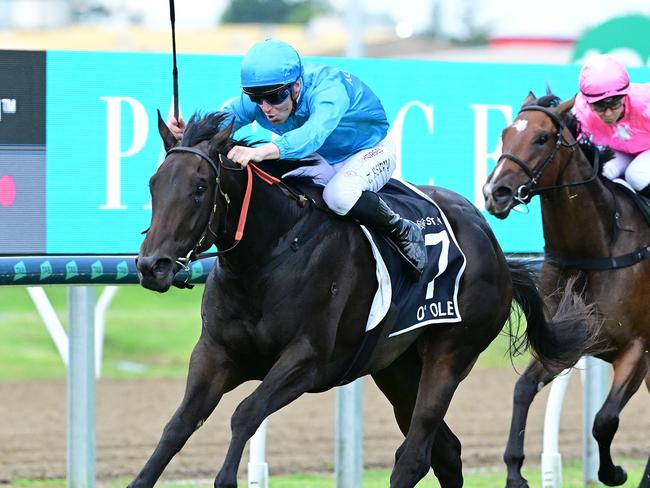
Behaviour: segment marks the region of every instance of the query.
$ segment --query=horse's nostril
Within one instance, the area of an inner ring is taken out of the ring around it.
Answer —
[[[152,268],[152,271],[157,274],[165,274],[169,273],[171,269],[173,264],[171,259],[167,258],[163,258],[156,260]]]
[[[496,188],[493,192],[493,197],[497,200],[501,200],[505,199],[510,198],[514,195],[511,189],[507,187],[503,186],[500,187]]]

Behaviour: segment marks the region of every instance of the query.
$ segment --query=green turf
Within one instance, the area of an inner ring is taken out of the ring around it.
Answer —
[[[190,353],[200,333],[200,301],[203,288],[198,286],[191,290],[172,290],[164,295],[145,290],[137,286],[122,286],[119,290],[108,312],[106,327],[102,373],[105,378],[126,378],[185,377]],[[5,287],[0,289],[0,380],[21,380],[39,378],[65,378],[66,371],[55,347],[24,287]],[[503,332],[480,357],[477,368],[512,368],[507,352],[508,340]],[[46,291],[64,326],[67,322],[67,293],[64,287],[47,287]],[[515,359],[516,368],[521,369],[527,362],[526,356]],[[102,291],[98,287],[97,296]]]
[[[272,476],[269,483],[269,488],[335,488],[335,480],[333,474],[295,474],[287,476]],[[477,470],[468,470],[465,474],[464,488],[495,488],[505,485],[505,468],[496,467]],[[582,465],[577,461],[564,462],[563,471],[563,488],[578,488],[584,486],[583,482]],[[623,459],[622,464],[628,472],[628,481],[621,488],[633,488],[637,487],[641,478],[645,464],[645,460]],[[364,472],[362,488],[386,488],[389,484],[390,471],[386,470],[368,470]],[[62,488],[67,485],[64,480],[35,481],[31,480],[19,480],[2,486],[9,488]],[[191,482],[172,482],[163,480],[156,485],[162,488],[213,488],[212,480],[206,480]],[[531,488],[541,488],[541,473],[539,468],[524,469],[524,475],[529,481]],[[101,481],[97,483],[98,488],[123,488],[131,480],[123,479],[117,480]],[[416,486],[420,488],[439,488],[437,481],[431,473]],[[239,484],[242,488],[247,486],[246,480],[240,480]]]
[[[108,310],[102,369],[104,377],[185,377],[190,353],[200,333],[200,303],[202,288],[197,286],[194,290],[173,290],[163,295],[148,291],[136,286],[122,286]],[[65,378],[66,372],[63,363],[50,337],[24,288],[5,288],[0,289],[0,380],[20,380],[38,378]],[[47,287],[46,291],[64,327],[67,323],[67,293],[64,287]]]

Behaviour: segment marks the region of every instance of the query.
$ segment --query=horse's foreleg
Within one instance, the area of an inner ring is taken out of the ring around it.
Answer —
[[[622,467],[614,465],[611,455],[610,446],[619,424],[619,414],[631,397],[637,390],[648,373],[648,359],[643,341],[639,338],[635,338],[629,344],[621,355],[613,362],[614,376],[611,389],[602,407],[595,417],[593,428],[593,434],[599,446],[600,464],[598,475],[600,481],[609,486],[619,486],[627,480],[627,474]]]
[[[520,472],[524,461],[524,443],[525,431],[529,409],[537,393],[553,379],[553,375],[543,368],[539,361],[533,359],[519,378],[516,383],[513,396],[513,406],[509,436],[503,458],[507,468],[506,488],[525,488],[529,486],[527,481]]]
[[[201,338],[193,350],[190,363],[185,394],[181,404],[165,427],[162,435],[153,453],[141,471],[129,486],[133,488],[150,487],[154,486],[164,469],[174,456],[182,447],[194,431],[199,428],[212,412],[225,392],[239,385],[242,381],[233,369],[233,365],[219,349],[207,343]]]
[[[237,484],[236,476],[246,442],[252,437],[264,419],[274,412],[293,401],[312,388],[316,377],[316,369],[314,365],[314,352],[306,339],[284,351],[282,355],[269,371],[261,383],[252,394],[242,401],[233,414],[231,421],[232,438],[222,467],[215,480],[214,488],[235,488]]]

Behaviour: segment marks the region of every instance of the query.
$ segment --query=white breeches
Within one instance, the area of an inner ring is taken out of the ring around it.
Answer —
[[[324,186],[323,197],[329,208],[338,215],[346,215],[360,197],[363,191],[371,191],[376,192],[387,183],[396,167],[396,148],[389,135],[377,145],[377,146],[357,152],[345,160],[334,165],[330,165],[319,155],[312,155],[305,159],[318,159],[319,163],[313,166],[303,167],[283,175],[311,176],[316,184]]]
[[[614,179],[624,175],[624,179],[636,190],[639,191],[650,185],[650,150],[646,150],[635,157],[625,153],[615,152],[615,157],[604,165],[603,170],[603,175],[610,179]]]

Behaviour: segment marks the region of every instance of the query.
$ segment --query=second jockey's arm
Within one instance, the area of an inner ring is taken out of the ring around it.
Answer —
[[[227,158],[239,164],[244,168],[250,162],[258,162],[271,159],[277,159],[281,156],[278,147],[273,143],[268,143],[261,146],[255,147],[234,146],[229,152]]]

